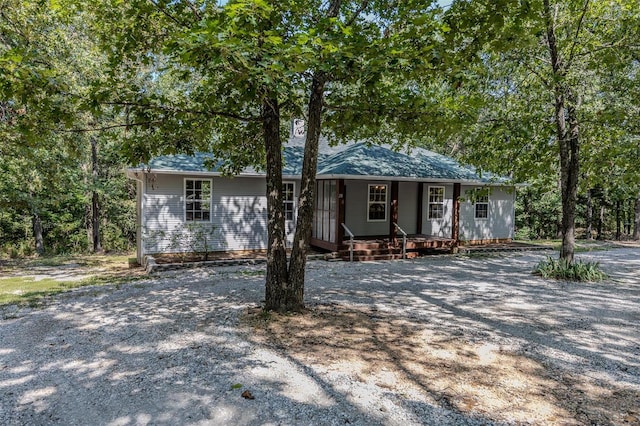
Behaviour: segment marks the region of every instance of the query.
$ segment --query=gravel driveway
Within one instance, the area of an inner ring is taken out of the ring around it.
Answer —
[[[410,346],[400,332],[395,339],[376,338],[376,345],[401,345],[379,364],[354,336],[349,348],[337,345],[330,363],[311,351],[296,351],[283,341],[256,338],[265,331],[247,319],[263,299],[263,266],[231,267],[170,272],[125,285],[82,288],[60,295],[44,309],[4,310],[0,325],[0,425],[88,424],[94,425],[173,424],[295,425],[304,424],[455,424],[640,424],[640,248],[625,248],[580,255],[583,259],[600,262],[612,279],[599,284],[580,284],[542,280],[529,272],[544,255],[535,252],[467,257],[445,256],[403,261],[357,263],[314,261],[308,264],[306,295],[308,307],[323,311],[324,318],[355,311],[343,332],[329,331],[337,339],[359,331],[361,340],[368,338],[366,330],[359,330],[358,317],[386,330],[414,330]],[[464,383],[492,370],[503,382],[501,395],[488,384]],[[444,351],[437,368],[413,370],[412,363]],[[534,399],[538,404],[523,417],[516,413]],[[473,368],[451,363],[464,358],[475,361]],[[351,349],[349,359],[336,359],[339,350]],[[293,337],[310,346],[310,334]],[[521,381],[505,368],[525,374]],[[301,324],[308,319],[302,316],[289,324]],[[241,397],[246,390],[256,399]],[[417,352],[423,342],[427,352]],[[361,369],[369,361],[374,368]],[[479,389],[466,396],[466,389]]]

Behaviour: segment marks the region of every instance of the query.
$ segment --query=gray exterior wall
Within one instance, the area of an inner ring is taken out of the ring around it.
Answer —
[[[469,201],[462,202],[460,205],[460,240],[466,241],[496,239],[512,239],[514,236],[514,225],[515,189],[509,188],[492,187],[489,196],[489,210],[487,219],[475,219],[475,207],[473,203]],[[465,198],[465,192],[478,187],[475,186],[461,186],[461,196]]]
[[[451,238],[452,234],[453,191],[453,184],[431,183],[422,183],[424,189],[422,227],[422,234],[446,238]],[[429,219],[429,187],[444,187],[444,217],[441,219]]]
[[[203,251],[205,239],[208,251],[262,250],[267,248],[267,208],[265,179],[260,177],[238,177],[232,178],[212,177],[212,201],[210,222],[185,222],[184,178],[203,179],[199,176],[156,174],[151,182],[148,175],[142,185],[143,189],[139,203],[142,207],[141,230],[141,243],[144,254],[161,253],[174,253],[188,251]],[[287,222],[287,243],[292,244],[295,226],[294,222]],[[294,183],[296,200],[299,194],[299,181],[285,180]]]
[[[417,232],[418,212],[418,195],[419,183],[415,182],[399,182],[398,207],[398,225],[408,234],[414,234]]]
[[[142,176],[137,183],[138,197],[138,260],[142,262],[146,254],[204,250],[204,237],[209,251],[259,250],[267,248],[267,224],[266,185],[263,177],[238,177],[234,178],[212,177],[212,209],[210,222],[185,222],[184,178],[202,179],[201,176],[156,174]],[[425,186],[421,220],[423,234],[451,238],[453,199],[453,184],[405,182],[399,182],[399,225],[409,234],[416,234],[418,219],[418,192],[421,185]],[[360,236],[388,235],[389,230],[391,181],[367,181],[345,180],[346,196],[345,222],[354,234]],[[489,196],[489,217],[485,219],[475,219],[475,207],[470,201],[460,202],[460,239],[465,241],[513,238],[515,191],[504,188],[494,187]],[[368,184],[388,184],[387,209],[387,220],[378,222],[367,222]],[[444,218],[437,220],[428,219],[428,186],[444,186]],[[294,221],[287,221],[288,246],[292,245],[295,228]],[[295,200],[299,197],[300,180],[285,179],[286,182],[294,182]],[[476,187],[462,185],[460,194],[465,198],[465,192]]]
[[[345,206],[345,223],[354,235],[361,236],[389,235],[389,216],[390,182],[386,181],[365,181],[345,180],[346,201]],[[385,221],[368,222],[368,184],[384,184],[388,185],[387,194],[387,217]]]

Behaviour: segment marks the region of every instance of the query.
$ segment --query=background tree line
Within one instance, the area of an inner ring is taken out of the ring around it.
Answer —
[[[638,12],[636,1],[473,1],[456,1],[444,11],[427,2],[408,2],[404,9],[382,2],[329,2],[327,11],[338,17],[366,13],[398,38],[385,46],[395,65],[372,56],[358,43],[371,42],[376,34],[356,40],[346,32],[331,35],[340,41],[320,46],[341,53],[315,57],[328,64],[318,75],[335,79],[335,69],[349,63],[353,70],[342,70],[331,85],[334,110],[324,114],[328,129],[337,139],[345,135],[383,139],[393,131],[415,144],[423,145],[490,171],[506,174],[530,185],[519,189],[516,222],[519,238],[554,238],[562,236],[562,186],[552,118],[554,83],[560,82],[572,90],[576,117],[580,121],[581,161],[577,183],[575,214],[579,237],[639,238],[640,192],[636,165],[640,157],[638,122],[639,95]],[[202,55],[193,38],[171,39],[162,34],[178,27],[206,22],[207,1],[194,11],[195,3],[113,2],[53,2],[2,0],[0,6],[0,88],[0,246],[4,255],[25,255],[45,251],[53,253],[132,249],[135,235],[134,190],[122,171],[130,162],[159,153],[192,150],[214,130],[237,132],[237,128],[222,119],[213,127],[183,113],[195,103],[182,95],[193,86],[193,75],[180,79],[176,73],[157,73],[168,62],[167,51],[179,52],[185,65],[203,66]],[[255,32],[255,17],[263,18],[263,27],[279,13],[291,13],[290,25],[306,26],[301,9],[323,4],[283,4],[269,16],[253,2],[228,2],[235,10],[234,34],[224,42],[241,53]],[[299,37],[285,42],[277,27],[265,30],[265,57],[277,49],[280,63],[293,59],[303,73],[316,66],[310,58],[300,65],[306,45]],[[264,148],[257,142],[259,159],[248,158],[239,138],[248,146],[260,131],[250,125],[215,149],[228,153],[230,171],[264,157]],[[283,83],[281,70],[248,68],[247,72],[261,72],[261,85]],[[557,54],[565,57],[561,76],[549,56],[549,29],[554,30]],[[286,116],[308,113],[293,93],[285,96]],[[409,81],[423,98],[422,103],[405,93]],[[377,106],[349,94],[372,93]],[[374,107],[380,109],[373,122],[363,119]],[[382,79],[387,86],[384,94],[373,85]],[[361,123],[360,129],[345,128],[348,121]],[[356,64],[355,57],[368,59],[366,66]],[[421,14],[420,20],[406,18],[410,12]],[[241,28],[239,18],[254,17]],[[370,73],[369,83],[355,77]],[[427,79],[418,78],[417,72],[427,72]],[[246,105],[234,105],[237,115]],[[362,20],[360,31],[371,30]],[[382,73],[403,75],[396,79]],[[410,65],[418,59],[424,64]]]
[[[334,144],[359,139],[394,143],[397,148],[423,146],[454,156],[466,163],[530,184],[522,190],[518,208],[518,236],[557,236],[562,239],[561,258],[572,263],[576,235],[594,229],[603,238],[614,226],[618,239],[629,233],[632,202],[635,238],[640,230],[639,121],[640,77],[640,0],[456,0],[445,9],[428,0],[285,0],[277,2],[254,0],[209,1],[119,0],[0,0],[0,84],[2,156],[1,241],[38,251],[128,248],[135,233],[131,186],[124,181],[123,165],[143,163],[155,155],[210,150],[225,159],[224,167],[231,175],[249,165],[266,171],[269,248],[267,258],[266,291],[267,309],[296,310],[302,306],[306,247],[309,241],[319,137],[324,133]],[[285,252],[282,201],[282,147],[291,118],[303,116],[308,123],[294,248],[289,260]]]

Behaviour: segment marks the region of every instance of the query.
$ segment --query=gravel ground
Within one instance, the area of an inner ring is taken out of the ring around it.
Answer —
[[[528,421],[505,414],[466,410],[442,397],[417,377],[413,386],[382,386],[380,382],[360,380],[349,368],[326,368],[290,354],[286,347],[253,338],[252,329],[245,319],[263,300],[264,265],[169,272],[125,285],[81,288],[58,296],[43,309],[6,307],[0,313],[0,425],[88,424],[129,425],[137,424],[286,425],[347,424],[448,425],[522,424]],[[306,301],[310,308],[351,309],[376,312],[377,318],[408,321],[435,335],[444,336],[473,348],[482,347],[534,363],[546,377],[564,381],[580,379],[570,387],[584,400],[564,401],[556,395],[548,403],[569,413],[573,424],[639,424],[640,388],[640,248],[625,248],[579,255],[585,260],[599,261],[612,278],[599,284],[580,284],[542,280],[529,272],[544,255],[532,252],[467,257],[445,256],[403,261],[356,263],[314,261],[307,264]],[[579,409],[599,403],[612,407],[612,415],[593,419]],[[607,390],[601,402],[588,386]],[[616,394],[633,399],[617,408]],[[255,399],[241,397],[248,390]]]

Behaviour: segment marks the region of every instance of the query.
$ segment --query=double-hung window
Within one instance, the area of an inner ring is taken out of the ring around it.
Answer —
[[[294,194],[295,194],[293,182],[284,182],[283,187],[282,194],[285,220],[290,221],[294,220],[295,216],[295,199]]]
[[[488,194],[476,195],[475,204],[475,219],[488,219],[489,202],[489,198]]]
[[[370,184],[368,187],[368,221],[372,222],[379,221],[386,221],[387,205],[387,185],[379,184]]]
[[[211,221],[211,215],[212,180],[208,179],[185,179],[185,219],[187,222],[198,221]]]
[[[428,189],[428,219],[444,219],[444,200],[445,190],[444,186],[430,186]]]

